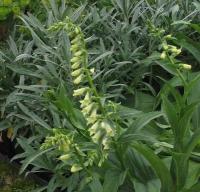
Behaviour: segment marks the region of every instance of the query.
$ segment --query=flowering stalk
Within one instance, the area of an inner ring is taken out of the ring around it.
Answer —
[[[181,54],[182,51],[181,48],[177,48],[177,47],[168,43],[168,40],[172,40],[176,39],[170,34],[168,35],[164,35],[165,31],[164,29],[157,28],[151,23],[149,23],[149,27],[151,35],[155,36],[156,37],[160,40],[161,44],[162,52],[160,56],[160,59],[165,60],[166,58],[175,69],[177,73],[177,75],[181,80],[182,81],[185,88],[187,88],[187,83],[185,79],[182,74],[182,72],[183,70],[188,71],[186,70],[191,70],[191,65],[180,63],[176,63],[175,60],[176,57]]]
[[[69,133],[67,134],[58,129],[53,129],[53,131],[54,135],[46,138],[44,143],[42,144],[41,149],[47,149],[53,146],[57,148],[57,151],[61,153],[63,155],[60,155],[59,160],[60,160],[66,163],[70,166],[71,166],[71,172],[75,172],[79,171],[83,169],[84,165],[89,165],[88,160],[84,161],[84,159],[86,155],[87,154],[83,153],[80,147],[74,140],[74,135],[73,133]]]
[[[94,69],[89,69],[88,64],[88,54],[86,49],[86,45],[85,41],[84,36],[79,26],[77,26],[67,17],[64,22],[60,22],[50,27],[49,30],[54,31],[60,30],[62,29],[66,31],[69,37],[71,44],[71,51],[72,57],[70,61],[71,63],[71,74],[73,82],[75,88],[73,92],[73,96],[79,98],[81,110],[87,122],[88,128],[89,133],[93,142],[99,145],[103,155],[99,162],[99,166],[104,161],[108,154],[108,150],[109,150],[112,139],[115,135],[115,124],[111,117],[113,112],[107,111],[109,105],[103,104],[96,88],[93,81],[93,77]],[[90,151],[87,155],[89,160],[85,162],[83,161],[81,165],[79,164],[80,167],[88,166],[93,164],[95,158],[97,153]],[[61,160],[67,159],[71,157],[71,156],[68,150],[65,154],[60,157]],[[71,169],[71,171],[80,170],[77,164],[74,164]]]

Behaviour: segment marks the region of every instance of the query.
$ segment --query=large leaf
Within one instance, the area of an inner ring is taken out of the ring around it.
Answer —
[[[146,159],[145,158],[142,154],[135,150],[129,147],[125,154],[124,153],[125,159],[125,165],[129,171],[129,176],[131,176],[133,180],[137,179],[137,181],[143,183],[147,183],[147,182],[156,178],[156,176],[153,170]]]
[[[194,41],[188,37],[182,34],[181,34],[177,36],[177,41],[175,41],[176,43],[177,44],[183,47],[189,51],[195,58],[200,64],[200,56],[199,58],[200,52],[200,47],[199,43]]]
[[[166,114],[168,120],[174,132],[175,135],[176,133],[176,132],[175,128],[178,122],[177,110],[176,110],[175,106],[171,103],[167,97],[163,96],[162,95],[163,105],[163,109]]]
[[[96,176],[94,176],[92,181],[89,185],[91,190],[91,192],[103,192],[103,187],[98,177]]]
[[[151,149],[146,146],[138,143],[133,145],[134,148],[145,157],[155,171],[161,182],[161,192],[172,192],[173,190],[173,182],[169,171],[165,165],[160,158],[156,155],[154,153]]]
[[[106,171],[103,187],[103,192],[117,192],[120,185],[122,185],[125,179],[127,173],[126,171],[122,172],[121,172],[118,170],[111,170],[113,169]]]
[[[189,189],[182,192],[199,192],[200,190],[200,183],[198,183],[196,184]]]
[[[139,131],[143,128],[149,123],[153,120],[159,117],[163,116],[163,113],[159,111],[157,111],[153,112],[145,113],[139,116],[133,123],[129,128],[128,132],[134,132]]]

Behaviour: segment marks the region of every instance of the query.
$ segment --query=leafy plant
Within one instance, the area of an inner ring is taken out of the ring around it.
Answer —
[[[198,86],[199,76],[195,77],[196,73],[189,73],[191,66],[186,63],[187,59],[180,48],[173,45],[180,43],[178,33],[183,33],[193,40],[193,31],[185,26],[173,25],[180,20],[189,20],[198,21],[198,4],[187,1],[128,1],[115,0],[107,7],[98,2],[71,6],[64,0],[57,4],[56,1],[51,0],[45,7],[48,13],[40,20],[30,14],[22,15],[21,19],[24,23],[25,32],[15,43],[11,37],[8,44],[11,51],[7,55],[1,52],[1,60],[5,64],[3,69],[12,83],[8,90],[7,84],[1,82],[2,93],[8,98],[1,103],[2,118],[6,120],[1,123],[1,130],[13,127],[14,137],[17,136],[17,143],[24,151],[12,159],[21,159],[22,166],[21,173],[28,168],[33,172],[48,172],[51,176],[48,186],[42,187],[39,191],[54,191],[58,189],[72,191],[110,192],[123,191],[190,192],[199,190],[199,141],[198,112],[197,108],[199,101],[194,90]],[[177,38],[172,37],[168,32],[172,32]],[[154,27],[153,23],[158,26],[163,28]],[[172,78],[169,82],[163,80]],[[152,30],[150,35],[148,26]],[[31,32],[26,33],[27,29]],[[162,50],[161,55],[158,51]]]

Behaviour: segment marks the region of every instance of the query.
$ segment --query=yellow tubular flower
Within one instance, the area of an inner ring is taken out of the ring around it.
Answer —
[[[162,53],[160,56],[161,59],[165,59],[166,57],[166,52],[165,51],[163,52]]]
[[[74,90],[74,92],[73,96],[82,96],[88,89],[88,87],[83,87],[85,88],[79,88],[81,89]]]
[[[80,69],[78,69],[74,71],[71,73],[72,77],[76,77],[80,75],[81,75],[81,74],[83,70],[81,67]]]
[[[80,61],[80,57],[73,57],[71,60],[72,63],[76,63],[76,62]]]
[[[64,161],[66,161],[70,159],[71,157],[71,155],[69,154],[65,154],[67,155],[63,155],[59,157],[59,160]]]
[[[90,131],[90,136],[94,135],[96,133],[100,126],[100,121],[98,121],[92,125],[89,131]]]
[[[74,164],[73,166],[72,164],[71,171],[73,173],[74,173],[79,171],[83,169],[79,164]]]
[[[71,67],[73,70],[79,68],[81,65],[81,61],[78,61],[76,62],[71,65]]]
[[[192,66],[187,64],[179,64],[179,68],[187,70],[191,70],[192,68]]]
[[[85,114],[89,114],[95,106],[97,104],[93,102],[91,103],[85,107],[83,108],[82,112]]]
[[[80,75],[75,79],[73,81],[74,84],[76,85],[80,84],[83,80],[84,79],[84,75],[82,74]]]
[[[101,127],[105,130],[108,135],[113,136],[114,136],[113,128],[111,127],[110,123],[106,120],[105,120],[101,122]]]

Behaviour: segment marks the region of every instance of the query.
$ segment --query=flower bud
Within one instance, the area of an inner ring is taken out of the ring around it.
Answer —
[[[71,171],[73,173],[77,172],[83,169],[80,165],[76,164],[74,164],[73,166],[72,164]]]
[[[81,61],[80,60],[76,62],[71,65],[71,67],[73,70],[79,68],[81,64]]]
[[[73,55],[76,57],[81,56],[84,52],[85,51],[81,50],[77,52]]]
[[[93,68],[91,68],[90,71],[93,75],[95,73],[95,69]]]
[[[80,57],[73,57],[71,60],[72,63],[75,63],[79,61],[80,59]]]
[[[175,53],[178,55],[183,51],[181,49],[177,49]]]
[[[79,69],[78,69],[74,71],[71,73],[72,77],[76,77],[80,75],[82,72],[82,68],[81,68]]]
[[[66,161],[70,159],[71,157],[71,155],[69,154],[65,154],[67,155],[63,155],[59,157],[59,160]]]
[[[76,27],[75,30],[75,32],[77,35],[81,33],[81,31],[79,27]]]
[[[169,48],[170,47],[166,44],[164,44],[162,45],[164,50],[167,51]]]
[[[172,35],[170,34],[168,35],[167,36],[166,34],[165,39],[170,40],[172,39]]]
[[[86,87],[82,88],[79,89],[75,90],[74,91],[73,96],[81,96],[89,89]]]
[[[74,38],[71,42],[72,44],[76,44],[77,43],[81,40],[80,36],[78,36]]]
[[[166,57],[166,52],[165,51],[163,52],[162,53],[160,56],[161,59],[165,59]]]
[[[83,74],[80,75],[72,82],[76,85],[80,84],[83,80],[84,76]]]
[[[70,51],[77,51],[79,49],[79,45],[77,44],[73,45],[72,45],[70,49]]]
[[[190,70],[192,69],[192,66],[187,64],[179,64],[179,68],[181,69]]]

